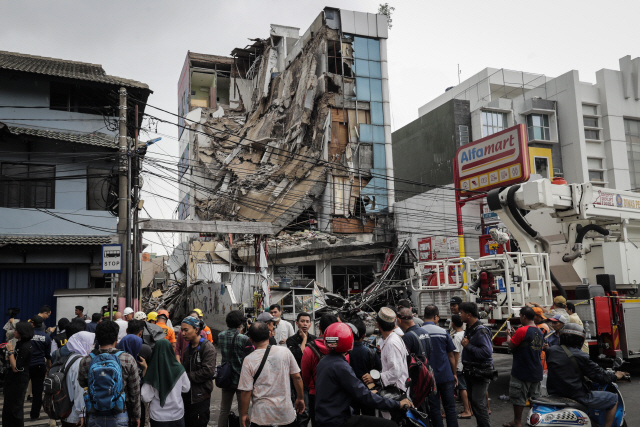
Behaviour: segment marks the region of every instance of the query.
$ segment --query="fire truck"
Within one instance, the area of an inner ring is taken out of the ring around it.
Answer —
[[[628,360],[640,357],[640,315],[640,299],[638,293],[640,275],[640,193],[595,187],[592,183],[554,185],[548,178],[491,190],[487,195],[488,206],[506,227],[504,231],[493,229],[490,236],[501,245],[514,238],[520,249],[519,253],[504,251],[475,259],[468,257],[414,263],[415,278],[412,285],[418,304],[434,303],[443,308],[454,294],[478,304],[481,318],[493,325],[496,332],[509,320],[518,320],[520,309],[527,303],[534,302],[546,307],[552,306],[554,295],[561,295],[576,305],[576,312],[584,324],[591,355],[596,358],[621,357]],[[493,342],[497,346],[504,345],[504,336],[497,334]]]

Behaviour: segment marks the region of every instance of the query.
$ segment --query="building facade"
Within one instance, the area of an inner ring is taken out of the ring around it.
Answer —
[[[272,24],[267,39],[255,39],[251,45],[233,50],[229,57],[188,52],[178,85],[179,112],[183,126],[179,130],[181,157],[179,170],[180,200],[178,215],[179,219],[259,221],[272,223],[280,233],[267,241],[271,268],[275,278],[315,279],[329,289],[346,294],[360,290],[372,281],[393,238],[391,214],[395,197],[393,181],[387,52],[388,25],[386,16],[329,8],[325,8],[302,35],[299,28]],[[235,235],[232,262],[248,269],[255,264],[254,238]],[[228,236],[206,236],[184,235],[182,241],[209,240],[229,245]],[[210,251],[213,262],[224,263],[214,251]]]
[[[418,220],[398,211],[411,212],[410,208],[444,213],[446,223],[439,234],[456,235],[452,185],[454,181],[452,160],[457,149],[461,146],[518,124],[526,126],[532,179],[550,178],[560,174],[570,183],[591,182],[594,186],[635,191],[640,185],[640,84],[638,80],[640,59],[627,56],[619,60],[620,70],[602,69],[595,74],[595,83],[582,82],[578,71],[573,70],[554,78],[538,74],[502,69],[486,68],[458,85],[447,89],[443,94],[420,107],[418,119],[393,133],[396,167],[396,178],[423,182],[422,194],[415,195],[422,187],[415,184],[399,188],[397,192],[396,219],[399,228],[410,229]],[[464,207],[463,216],[467,254],[479,254],[476,250],[481,244],[477,239],[484,234],[482,202]],[[415,247],[420,236],[429,236],[430,230],[417,231]],[[429,188],[429,184],[450,186],[448,190]],[[421,156],[421,162],[411,161],[417,156]]]
[[[117,219],[113,212],[117,203],[118,158],[117,139],[118,89],[122,86],[144,103],[152,91],[143,83],[108,75],[100,65],[0,51],[0,202],[0,311],[4,313],[9,306],[22,309],[21,318],[31,318],[44,303],[55,309],[49,327],[55,322],[56,298],[52,295],[59,290],[70,290],[65,295],[81,294],[91,288],[105,287],[105,279],[101,271],[101,245],[116,241]],[[131,102],[129,119],[133,121],[134,110]],[[139,110],[140,117],[145,108],[143,104]],[[59,316],[73,316],[72,312]],[[133,137],[133,127],[129,136]]]

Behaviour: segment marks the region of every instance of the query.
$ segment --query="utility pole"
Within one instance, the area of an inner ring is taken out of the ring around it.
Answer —
[[[126,297],[126,305],[130,305],[130,277],[131,273],[130,264],[131,251],[130,242],[130,194],[129,187],[131,172],[129,157],[129,149],[127,135],[127,90],[123,86],[119,90],[119,188],[118,229],[119,239],[124,249],[126,247],[125,256],[122,265],[124,270],[119,276],[118,298]]]
[[[135,171],[134,184],[134,200],[136,201],[136,205],[133,210],[133,255],[132,259],[133,267],[133,282],[136,286],[133,286],[133,298],[138,299],[138,310],[140,310],[141,305],[140,282],[140,249],[139,228],[138,219],[140,199],[139,194],[140,174],[141,164],[138,149],[138,106],[136,103],[135,108],[135,137],[133,155],[134,153],[133,162]]]

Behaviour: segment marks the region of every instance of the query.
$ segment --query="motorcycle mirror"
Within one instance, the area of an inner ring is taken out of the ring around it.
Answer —
[[[614,369],[619,368],[624,363],[622,358],[620,356],[616,356],[614,361],[613,364]]]
[[[376,381],[380,380],[381,376],[380,372],[377,370],[372,370],[371,372],[370,370],[370,375],[373,380]]]

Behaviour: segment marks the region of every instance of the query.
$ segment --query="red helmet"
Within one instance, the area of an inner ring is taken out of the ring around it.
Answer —
[[[324,342],[327,348],[339,353],[344,353],[353,349],[354,345],[354,339],[352,330],[347,324],[338,322],[339,323],[334,323],[327,327],[324,334]]]

